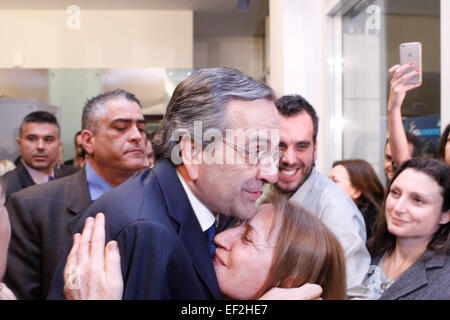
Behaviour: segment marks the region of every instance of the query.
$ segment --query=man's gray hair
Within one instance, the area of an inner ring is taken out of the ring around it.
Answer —
[[[266,99],[272,102],[275,98],[272,89],[263,83],[256,80],[235,69],[220,67],[221,68],[200,69],[178,84],[170,100],[161,125],[153,141],[155,160],[166,159],[172,160],[172,150],[179,142],[172,138],[177,132],[184,131],[189,134],[196,141],[200,141],[202,137],[197,137],[198,133],[194,131],[194,122],[201,122],[202,134],[210,129],[216,129],[224,133],[226,129],[226,106],[230,101],[235,100],[253,101],[259,99]]]
[[[115,89],[115,90],[103,93],[94,97],[87,101],[83,109],[82,120],[82,130],[89,130],[95,133],[99,122],[101,120],[105,117],[107,112],[106,103],[112,100],[123,98],[129,101],[134,102],[138,104],[140,108],[142,108],[139,100],[135,96],[135,95],[122,89]]]

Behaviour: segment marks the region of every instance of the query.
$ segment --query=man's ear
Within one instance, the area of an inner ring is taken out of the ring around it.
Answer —
[[[19,149],[21,146],[21,141],[22,143],[21,137],[16,137],[16,141],[18,145]]]
[[[317,159],[317,144],[318,146],[317,138],[314,142],[314,161],[318,160]]]
[[[195,149],[195,144],[191,138],[185,135],[181,137],[180,136],[180,140],[179,144],[182,162],[183,166],[184,166],[189,177],[192,181],[196,181],[199,176],[201,160],[201,151]]]
[[[441,225],[447,224],[450,220],[450,210],[446,210],[448,211],[443,212],[441,216],[441,218],[439,222],[439,224],[443,224]]]
[[[91,131],[89,130],[83,130],[81,133],[81,142],[83,147],[87,154],[92,154],[94,153],[95,141],[95,137]]]

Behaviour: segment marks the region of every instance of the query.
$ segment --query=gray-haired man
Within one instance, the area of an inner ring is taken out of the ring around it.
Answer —
[[[220,299],[221,295],[211,259],[213,252],[207,238],[215,224],[215,215],[222,214],[248,220],[256,214],[256,200],[261,195],[264,183],[274,183],[277,177],[276,164],[279,158],[278,137],[269,132],[278,131],[279,123],[272,90],[265,85],[235,70],[226,68],[198,70],[179,84],[173,93],[160,129],[153,142],[156,164],[153,169],[144,171],[102,197],[83,215],[74,230],[80,232],[86,218],[102,212],[107,216],[106,241],[117,240],[121,255],[122,271],[124,275],[124,299]],[[58,271],[49,298],[63,298],[63,285],[62,272]],[[229,154],[237,157],[235,162],[230,161]],[[62,259],[60,265],[62,269],[66,260]],[[258,156],[253,156],[256,149]]]

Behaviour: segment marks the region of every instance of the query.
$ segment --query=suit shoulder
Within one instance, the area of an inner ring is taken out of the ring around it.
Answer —
[[[53,181],[41,184],[36,184],[29,187],[23,189],[17,192],[17,196],[21,196],[23,198],[29,198],[43,196],[47,196],[50,198],[57,198],[63,195],[67,192],[67,188],[72,187],[76,183],[80,183],[81,179],[82,178],[75,175],[71,175],[63,178],[56,179]]]
[[[2,183],[5,188],[6,188],[14,182],[19,183],[19,178],[17,172],[18,168],[15,168],[15,169],[6,173],[1,177],[0,178],[0,183]]]
[[[75,167],[71,165],[64,165],[66,164],[62,165],[57,169],[55,169],[55,176],[56,174],[58,178],[67,176],[72,175],[80,170],[80,168]]]
[[[98,212],[102,212],[106,215],[108,220],[123,226],[138,220],[142,218],[143,202],[151,202],[151,207],[147,208],[145,213],[150,215],[151,212],[159,211],[163,206],[159,196],[159,188],[156,181],[145,171],[135,175],[120,185],[104,194],[93,203],[85,214],[87,216],[95,216]]]

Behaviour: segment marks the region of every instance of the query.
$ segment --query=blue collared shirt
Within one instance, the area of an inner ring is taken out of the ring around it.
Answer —
[[[114,188],[99,175],[97,173],[91,166],[89,161],[88,160],[85,167],[86,169],[86,177],[91,200],[94,201],[100,197],[105,193]]]

